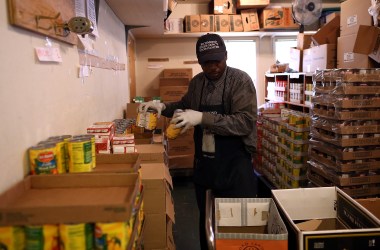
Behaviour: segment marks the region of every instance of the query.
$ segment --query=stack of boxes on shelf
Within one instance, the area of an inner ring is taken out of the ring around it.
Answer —
[[[300,33],[297,38],[297,48],[290,48],[290,55],[289,68],[296,71],[308,73],[313,73],[317,70],[340,68],[370,68],[379,67],[380,63],[380,53],[379,40],[380,28],[376,27],[372,17],[369,13],[369,8],[371,5],[371,0],[347,0],[341,3],[341,9],[340,13],[334,12],[326,16],[326,23],[314,34],[306,34]]]
[[[340,36],[338,39],[338,52],[337,56],[338,62],[338,68],[367,68],[378,67],[380,62],[379,51],[379,39],[380,29],[371,25],[373,25],[373,19],[368,10],[371,5],[371,0],[348,0],[341,3],[341,31]]]
[[[297,72],[312,73],[318,69],[330,69],[336,67],[336,61],[337,39],[339,35],[340,25],[340,14],[332,13],[327,16],[326,22],[314,35],[302,33],[298,34],[297,39],[297,48],[290,48],[289,68]]]
[[[269,6],[270,2],[269,0],[237,0],[214,0],[210,2],[210,10],[208,14],[192,15],[185,15],[185,32],[245,32],[254,31],[262,29],[297,29],[299,26],[293,20],[290,7]]]
[[[380,195],[380,100],[378,94],[380,90],[379,80],[380,74],[379,69],[365,69],[351,70],[338,69],[334,70],[317,71],[314,80],[314,90],[312,114],[312,127],[310,145],[310,166],[309,179],[314,183],[320,186],[338,186],[348,194],[354,197]]]

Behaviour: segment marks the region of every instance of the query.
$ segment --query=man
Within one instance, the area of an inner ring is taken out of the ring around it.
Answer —
[[[173,117],[171,122],[182,129],[181,134],[190,128],[195,126],[194,133],[195,150],[194,165],[194,180],[197,202],[200,214],[199,220],[201,249],[208,249],[205,231],[205,212],[206,190],[211,189],[215,197],[226,197],[233,198],[256,197],[255,182],[252,166],[252,155],[255,151],[256,141],[257,100],[255,87],[248,74],[240,70],[227,66],[227,51],[223,40],[218,34],[206,34],[199,38],[196,45],[196,52],[199,63],[203,71],[192,78],[187,92],[180,101],[169,103],[157,103],[149,102],[141,104],[139,108],[140,112],[152,108],[156,109],[158,113],[168,117]],[[181,109],[185,111],[172,115],[176,109]]]

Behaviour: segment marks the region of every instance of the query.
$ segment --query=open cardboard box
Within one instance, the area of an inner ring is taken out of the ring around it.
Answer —
[[[139,158],[141,163],[160,163],[164,162],[165,157],[164,159],[165,150],[164,146],[165,145],[157,143],[159,144],[147,144],[135,145],[136,152],[139,154]]]
[[[93,171],[93,173],[104,173],[108,172],[119,173],[133,173],[137,172],[140,166],[140,158],[138,153],[130,153],[126,154],[96,154],[96,166]]]
[[[288,249],[288,235],[286,227],[279,213],[273,200],[269,198],[262,199],[250,198],[215,198],[215,245],[217,250],[254,249],[270,250],[274,249],[279,250]]]
[[[0,195],[0,226],[27,225],[55,224],[64,223],[84,223],[105,222],[128,221],[131,217],[137,195],[139,189],[137,173],[125,174],[127,173],[113,173],[93,174],[72,174],[50,175],[38,175],[28,176],[17,184]]]
[[[280,212],[283,216],[285,222],[289,228],[289,249],[362,249],[377,249],[380,241],[380,222],[375,217],[362,207],[358,206],[357,202],[337,187],[321,187],[317,188],[306,188],[292,189],[272,190],[273,199],[274,199]]]

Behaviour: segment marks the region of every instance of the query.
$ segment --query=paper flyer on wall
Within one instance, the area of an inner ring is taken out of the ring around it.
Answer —
[[[97,27],[96,17],[95,4],[94,0],[75,0],[75,10],[76,16],[80,16],[87,17],[92,22],[93,26],[94,29],[92,33],[95,37],[99,37],[99,35]]]

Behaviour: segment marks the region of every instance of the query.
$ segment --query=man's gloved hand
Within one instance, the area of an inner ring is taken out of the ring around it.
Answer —
[[[183,112],[176,113],[171,121],[171,123],[172,123],[176,124],[175,128],[184,128],[181,130],[181,134],[183,133],[190,128],[197,125],[201,123],[202,119],[203,113],[195,110],[188,109]]]
[[[149,108],[156,110],[158,115],[157,117],[159,118],[161,116],[161,112],[166,108],[165,104],[160,102],[154,101],[148,101],[150,102],[145,102],[140,104],[138,108],[138,112],[141,113],[146,113]]]

